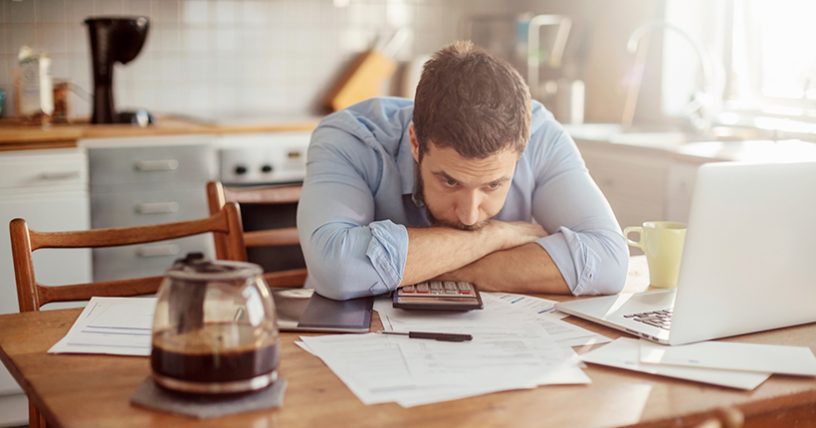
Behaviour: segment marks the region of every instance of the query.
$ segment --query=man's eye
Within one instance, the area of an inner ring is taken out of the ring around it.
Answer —
[[[492,183],[488,185],[488,188],[492,190],[498,189],[501,185],[501,183],[499,182],[495,183]]]
[[[456,185],[457,183],[456,181],[451,179],[447,179],[445,182],[446,185],[451,187]]]

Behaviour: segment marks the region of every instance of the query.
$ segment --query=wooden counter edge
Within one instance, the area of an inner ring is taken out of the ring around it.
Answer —
[[[121,124],[103,125],[77,124],[73,125],[53,125],[48,128],[27,127],[19,125],[0,125],[0,151],[32,150],[76,147],[79,139],[188,135],[200,134],[215,135],[312,131],[318,126],[319,118],[268,124],[260,124],[232,125],[202,124],[171,118],[159,120],[158,125],[153,125],[143,128]]]

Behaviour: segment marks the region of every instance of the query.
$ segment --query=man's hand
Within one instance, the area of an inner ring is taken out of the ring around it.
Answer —
[[[498,240],[496,249],[491,252],[509,249],[535,241],[538,239],[548,236],[548,233],[539,225],[522,221],[508,222],[494,220],[490,220],[488,224],[484,227],[485,231]]]
[[[513,248],[530,243],[548,235],[541,226],[525,222],[504,222],[491,219],[484,227],[474,231],[465,231],[443,226],[427,228],[408,228],[409,244],[406,264],[401,285],[414,284],[463,267],[492,253]]]
[[[433,280],[444,281],[463,281],[477,284],[481,291],[498,291],[524,293],[545,293],[570,294],[571,292],[560,272],[547,251],[537,243],[529,243],[508,250],[495,252],[461,268],[438,276]]]

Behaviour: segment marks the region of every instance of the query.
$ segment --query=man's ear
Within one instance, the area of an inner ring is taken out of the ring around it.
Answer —
[[[419,146],[415,130],[413,122],[409,126],[409,137],[411,146],[411,150],[414,160],[419,164]]]

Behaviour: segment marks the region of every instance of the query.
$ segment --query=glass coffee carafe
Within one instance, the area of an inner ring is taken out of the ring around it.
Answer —
[[[168,389],[191,393],[241,393],[265,388],[276,381],[279,358],[279,337],[274,304],[269,288],[262,278],[262,269],[256,264],[206,259],[201,253],[190,253],[183,259],[177,260],[167,272],[159,291],[153,324],[151,360],[152,376],[156,383]]]

